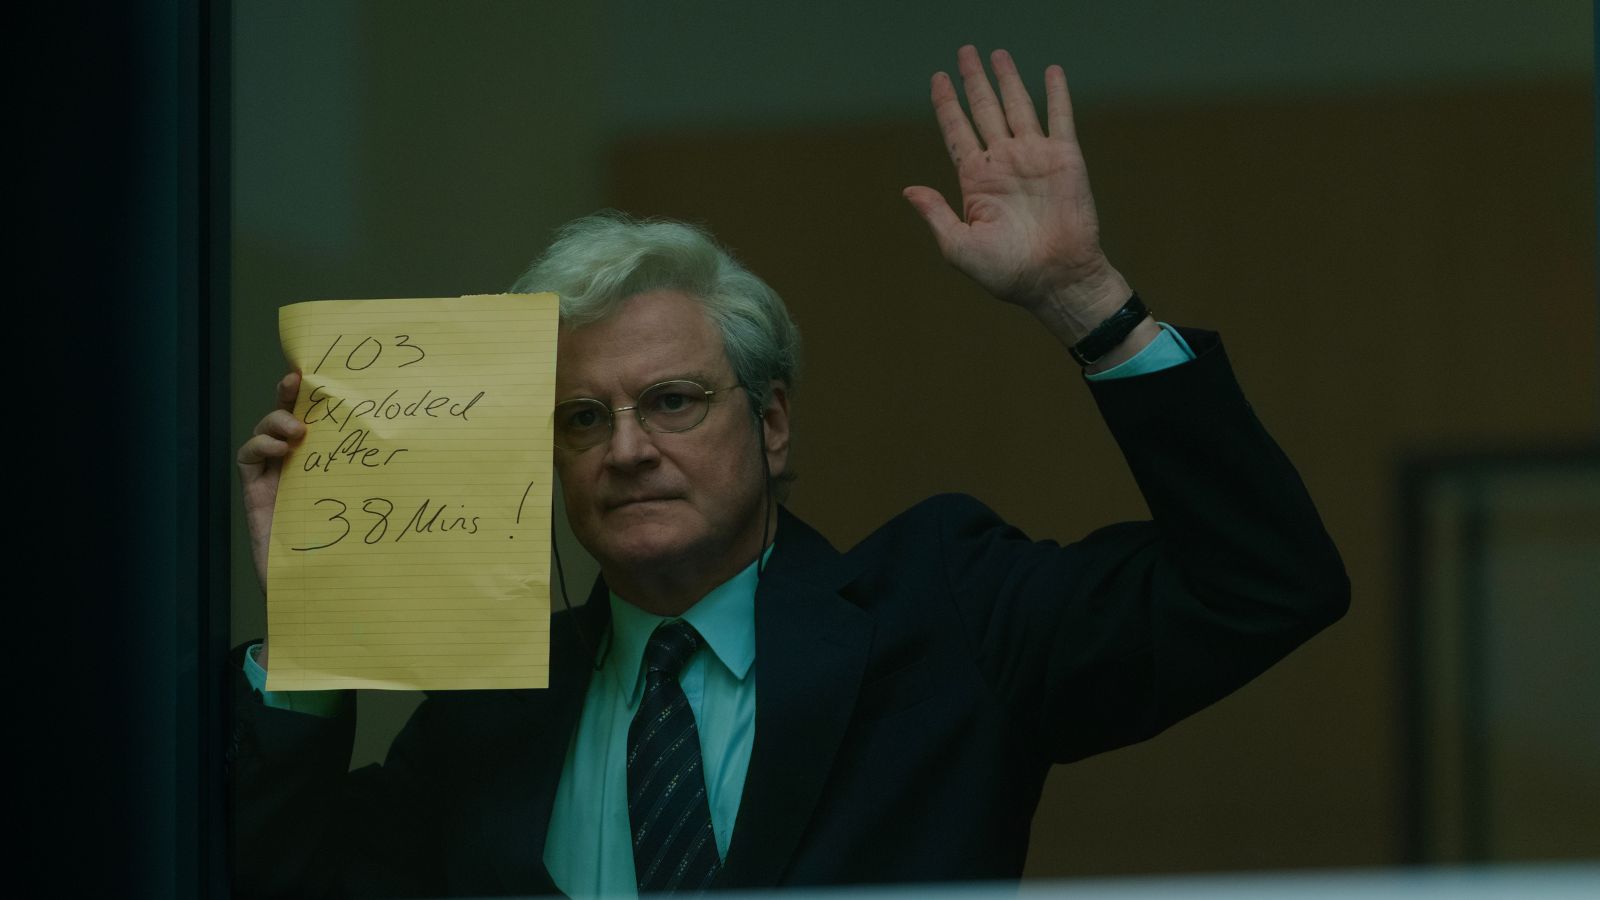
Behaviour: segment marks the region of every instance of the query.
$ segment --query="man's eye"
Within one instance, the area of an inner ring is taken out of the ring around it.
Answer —
[[[682,412],[692,407],[696,399],[692,394],[682,390],[673,389],[660,392],[650,397],[649,412],[666,413],[673,413]]]
[[[565,412],[561,418],[563,428],[580,430],[596,427],[600,422],[600,416],[598,411],[590,407],[579,407]]]

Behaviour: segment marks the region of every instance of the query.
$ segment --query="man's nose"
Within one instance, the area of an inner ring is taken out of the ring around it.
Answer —
[[[654,435],[643,428],[636,415],[630,411],[615,415],[609,443],[607,459],[610,464],[620,467],[633,467],[653,463],[660,456],[654,441]]]

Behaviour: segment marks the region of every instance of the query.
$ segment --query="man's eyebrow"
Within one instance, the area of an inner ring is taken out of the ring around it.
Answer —
[[[709,389],[716,389],[715,379],[710,375],[700,371],[694,371],[679,376],[661,380],[666,381],[685,380],[697,382]]]
[[[693,370],[688,372],[676,373],[652,379],[640,385],[638,389],[632,396],[636,398],[641,393],[654,385],[676,381],[691,381],[699,384],[710,390],[727,389],[737,385],[737,376],[727,376],[734,381],[729,385],[718,384],[718,378],[700,370]],[[575,392],[564,399],[600,399],[592,393]],[[559,395],[556,402],[565,402]]]
[[[646,383],[640,385],[639,390],[641,392],[655,385],[669,382],[682,381],[690,381],[700,384],[706,388],[714,390],[720,387],[715,376],[710,375],[703,371],[696,370],[692,371],[675,373],[652,379]]]

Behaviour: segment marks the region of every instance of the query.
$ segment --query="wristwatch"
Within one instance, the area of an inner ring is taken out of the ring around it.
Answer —
[[[1069,348],[1070,355],[1083,367],[1092,365],[1122,342],[1141,321],[1151,314],[1135,291],[1123,306],[1093,329],[1088,335]]]

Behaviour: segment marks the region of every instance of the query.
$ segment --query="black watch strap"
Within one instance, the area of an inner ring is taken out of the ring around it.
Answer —
[[[1069,348],[1069,353],[1080,365],[1086,367],[1096,362],[1122,342],[1141,321],[1151,314],[1135,291],[1123,306],[1093,329],[1091,333]]]

